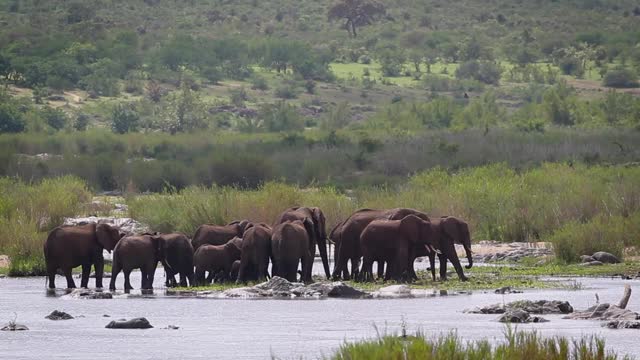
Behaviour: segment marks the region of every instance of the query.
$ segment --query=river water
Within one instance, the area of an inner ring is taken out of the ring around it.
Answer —
[[[399,332],[403,317],[410,333],[418,330],[435,335],[455,330],[462,338],[470,340],[487,338],[492,341],[503,341],[505,326],[496,321],[497,315],[463,314],[462,309],[523,299],[567,300],[577,309],[583,309],[595,303],[595,293],[599,295],[600,301],[617,303],[622,294],[624,284],[630,283],[635,292],[640,291],[640,281],[625,281],[617,279],[579,279],[585,290],[529,290],[522,294],[499,295],[491,292],[476,291],[469,295],[439,296],[430,298],[349,300],[345,299],[305,300],[237,300],[178,298],[165,296],[162,284],[164,277],[160,269],[156,275],[154,296],[142,297],[134,290],[131,295],[107,300],[78,300],[65,297],[60,289],[55,296],[46,296],[45,278],[0,278],[0,325],[12,319],[16,313],[18,322],[28,326],[31,331],[15,332],[0,332],[0,352],[3,358],[18,359],[178,359],[186,358],[219,359],[317,358],[328,357],[341,343],[376,336],[377,332]],[[562,320],[560,315],[544,315],[551,322],[546,323],[519,325],[518,329],[535,329],[545,336],[562,335],[576,338],[586,334],[596,334],[606,339],[607,347],[623,354],[640,355],[640,333],[636,330],[614,330],[602,328],[598,321]],[[104,328],[110,320],[145,316],[155,328],[146,330],[114,330]],[[78,318],[66,321],[53,321],[43,318],[55,309],[65,311]],[[640,312],[640,296],[636,293],[631,298],[628,308]],[[132,273],[132,286],[139,288],[139,273]],[[121,274],[116,285],[121,292],[123,281]],[[169,325],[179,326],[178,330],[162,329]],[[64,279],[58,276],[56,284],[64,284]]]

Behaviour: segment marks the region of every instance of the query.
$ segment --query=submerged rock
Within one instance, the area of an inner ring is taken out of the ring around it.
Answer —
[[[411,288],[407,285],[393,285],[381,288],[373,293],[373,297],[378,297],[399,298],[405,298],[412,297]]]
[[[543,300],[535,301],[525,300],[508,303],[506,305],[498,304],[489,305],[484,307],[464,310],[465,313],[482,314],[503,314],[510,310],[521,310],[535,314],[565,314],[573,312],[573,308],[568,302],[553,300],[554,301]]]
[[[498,321],[505,323],[532,323],[547,322],[549,321],[541,317],[535,316],[531,316],[529,312],[521,309],[510,309],[499,317]]]
[[[53,312],[45,317],[46,319],[58,321],[56,320],[67,320],[74,319],[74,317],[67,313],[62,311],[54,310]]]
[[[104,327],[114,329],[144,329],[153,328],[153,327],[146,318],[142,317],[140,318],[136,318],[129,320],[122,319],[111,322]]]
[[[11,322],[0,328],[0,331],[25,331],[30,329],[25,325],[19,324],[18,324],[14,322]]]
[[[640,329],[640,321],[629,321],[613,320],[615,321],[610,321],[603,324],[603,326],[608,328],[615,329]]]
[[[75,299],[113,299],[113,294],[109,292],[105,292],[99,291],[92,289],[73,289],[70,293],[63,296],[65,297]]]
[[[178,330],[179,328],[179,326],[172,325],[169,325],[163,329],[174,330]]]
[[[495,290],[494,293],[499,294],[508,294],[523,293],[523,291],[514,289],[513,290],[511,286],[506,286]]]

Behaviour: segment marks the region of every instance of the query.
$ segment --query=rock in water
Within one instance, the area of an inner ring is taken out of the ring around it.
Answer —
[[[112,293],[93,290],[91,289],[73,289],[72,292],[63,296],[75,299],[112,299],[113,297]]]
[[[112,329],[144,329],[153,328],[153,327],[146,318],[142,317],[140,318],[136,318],[129,320],[122,320],[112,321],[105,327]]]
[[[67,313],[62,311],[54,310],[52,313],[45,317],[46,319],[53,320],[67,320],[74,319],[74,317]]]
[[[606,303],[595,305],[583,311],[577,311],[570,315],[565,317],[565,319],[602,320],[620,320],[631,321],[640,320],[640,314],[627,309],[623,309],[617,306]]]
[[[372,295],[375,297],[380,297],[399,298],[412,297],[411,288],[407,285],[392,285],[381,288]]]
[[[613,321],[610,321],[602,325],[605,327],[613,329],[640,329],[640,321],[624,321],[617,320]]]
[[[520,290],[516,290],[509,286],[506,286],[495,290],[494,293],[499,294],[509,294],[522,293],[522,291]]]
[[[607,263],[611,264],[616,263],[620,263],[620,260],[614,255],[610,253],[599,251],[601,252],[597,252],[592,255],[593,259],[594,259],[603,263]]]
[[[549,322],[545,319],[537,316],[532,316],[526,311],[519,309],[510,309],[502,315],[500,317],[498,320],[499,322],[508,323],[530,323]]]
[[[536,314],[565,314],[573,312],[573,307],[568,302],[555,300],[551,301],[545,300],[534,301],[526,300],[510,302],[505,306],[501,304],[495,304],[479,308],[465,310],[466,313],[485,314],[502,314],[515,309],[526,311],[526,312]]]
[[[0,331],[25,331],[30,329],[25,325],[19,324],[12,322],[10,322],[10,323],[1,328],[0,327]]]

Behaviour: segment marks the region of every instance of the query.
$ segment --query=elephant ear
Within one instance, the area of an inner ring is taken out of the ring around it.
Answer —
[[[400,221],[401,227],[401,231],[410,241],[414,241],[419,242],[422,237],[422,231],[420,226],[423,220],[414,215],[407,215]]]
[[[96,238],[99,245],[109,252],[113,250],[120,239],[121,235],[118,229],[107,224],[96,224]]]
[[[463,245],[463,235],[462,226],[461,222],[457,219],[452,217],[444,217],[441,221],[441,229],[444,235],[451,239],[454,243]],[[463,224],[466,226],[466,223]]]

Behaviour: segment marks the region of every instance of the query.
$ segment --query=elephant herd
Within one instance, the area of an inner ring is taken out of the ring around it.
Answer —
[[[311,282],[312,266],[318,248],[326,278],[367,281],[373,280],[372,263],[378,263],[377,276],[400,281],[411,281],[417,278],[413,266],[416,257],[429,256],[432,279],[436,279],[434,262],[436,254],[440,262],[440,279],[446,281],[446,262],[451,261],[461,281],[466,279],[453,244],[459,243],[464,247],[469,262],[468,269],[472,266],[470,236],[467,224],[454,216],[431,219],[424,213],[413,209],[401,208],[386,210],[360,209],[334,227],[327,237],[324,212],[316,207],[293,207],[284,211],[272,225],[251,222],[247,220],[235,221],[226,225],[201,225],[195,232],[192,239],[181,233],[146,233],[138,235],[125,236],[116,228],[106,224],[92,224],[77,226],[61,226],[51,231],[43,246],[50,288],[55,288],[55,275],[59,268],[67,279],[67,289],[76,287],[71,272],[73,267],[82,266],[81,286],[87,288],[91,266],[95,269],[96,287],[101,289],[104,265],[103,250],[113,251],[112,273],[109,287],[113,292],[118,274],[123,271],[125,279],[124,292],[131,291],[130,274],[133,269],[141,269],[141,289],[152,289],[155,271],[159,261],[166,273],[166,286],[204,285],[213,282],[233,281],[240,283],[265,280],[270,276],[277,276],[293,281]],[[327,242],[335,243],[333,272],[330,272],[327,249]]]

